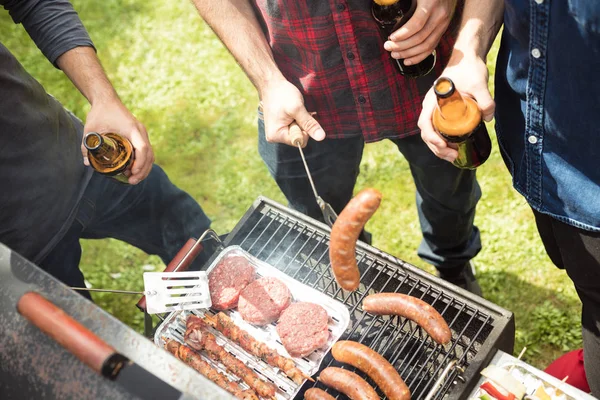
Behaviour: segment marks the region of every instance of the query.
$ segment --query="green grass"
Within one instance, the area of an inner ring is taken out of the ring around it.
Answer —
[[[229,232],[256,198],[263,195],[283,203],[284,198],[270,177],[257,152],[256,115],[257,96],[255,90],[227,51],[187,1],[137,0],[72,0],[94,41],[105,69],[124,102],[148,129],[157,160],[176,184],[196,198],[214,222],[213,227],[219,233]],[[515,312],[517,327],[515,352],[527,345],[525,360],[542,368],[563,352],[581,346],[579,301],[569,278],[551,264],[538,237],[532,214],[524,199],[514,191],[494,139],[494,151],[488,162],[479,169],[478,177],[484,193],[477,210],[476,222],[482,233],[483,249],[475,260],[486,299]],[[429,271],[434,270],[415,255],[421,237],[414,201],[414,186],[406,162],[388,141],[366,146],[357,188],[376,187],[383,193],[384,200],[380,209],[369,223],[376,247]],[[94,287],[142,290],[142,266],[151,266],[158,272],[164,267],[160,260],[116,240],[83,241],[82,271]],[[6,12],[0,15],[0,35],[2,41],[49,91],[84,120],[88,108],[86,101],[62,74],[46,61],[21,27],[13,25]],[[138,298],[109,294],[95,295],[95,302],[125,322],[141,332],[142,316],[134,306]],[[491,74],[497,48],[497,42],[490,63]]]

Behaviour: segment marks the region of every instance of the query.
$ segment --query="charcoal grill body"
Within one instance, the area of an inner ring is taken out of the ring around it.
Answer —
[[[28,291],[38,292],[122,354],[156,376],[180,390],[201,399],[232,399],[230,395],[190,368],[86,299],[5,246],[0,243],[0,399],[6,400],[37,399],[96,399],[129,400],[134,398],[116,383],[108,380],[95,373],[66,350],[35,327],[17,312],[16,305],[21,296]],[[135,297],[130,301],[133,308]]]
[[[238,245],[251,254],[307,285],[315,288],[344,303],[350,309],[351,323],[342,339],[362,342],[386,357],[397,369],[411,390],[413,400],[425,399],[446,366],[453,360],[465,370],[453,369],[433,399],[460,399],[466,397],[478,380],[480,370],[487,365],[498,348],[512,355],[515,335],[514,317],[511,312],[427,273],[414,266],[359,241],[357,248],[358,265],[361,272],[361,285],[357,291],[350,293],[339,288],[332,276],[328,253],[330,228],[324,224],[266,198],[260,196],[227,237],[223,246]],[[433,305],[445,317],[454,333],[452,343],[445,346],[439,346],[419,327],[411,321],[396,317],[374,316],[362,311],[361,302],[366,295],[379,292],[401,292],[420,298]],[[320,367],[342,366],[329,355]],[[303,391],[314,386],[326,389],[322,384],[307,382],[297,398],[302,398]]]

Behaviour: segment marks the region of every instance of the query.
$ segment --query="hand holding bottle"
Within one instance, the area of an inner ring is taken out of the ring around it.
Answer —
[[[137,184],[147,177],[151,169],[154,162],[154,155],[145,126],[137,120],[118,98],[112,98],[101,101],[94,102],[87,116],[84,129],[84,133],[92,132],[105,133],[115,133],[129,140],[133,146],[135,154],[135,158],[132,165],[124,174],[128,176],[128,180],[130,184]],[[90,164],[87,158],[88,151],[82,144],[81,149],[84,159],[85,166]]]
[[[266,86],[260,94],[264,120],[266,141],[273,143],[283,143],[296,147],[291,141],[289,130],[290,124],[295,121],[301,128],[303,137],[302,142],[302,147],[305,147],[310,136],[315,140],[320,141],[325,138],[325,133],[320,125],[312,115],[306,110],[302,94],[295,86],[285,79],[281,79]]]
[[[482,111],[484,120],[489,121],[493,118],[495,105],[488,88],[488,79],[489,77],[487,67],[484,61],[477,57],[466,57],[460,54],[460,61],[457,63],[450,62],[450,64],[443,72],[441,76],[450,78],[463,94],[474,98],[478,104]],[[432,87],[427,94],[423,102],[423,108],[419,118],[418,125],[421,130],[421,137],[433,153],[438,157],[453,163],[458,155],[456,148],[457,146],[451,143],[447,143],[435,130],[432,121],[433,112],[436,108],[437,104],[436,96]],[[455,49],[455,56],[457,52]]]
[[[414,13],[407,23],[390,35],[390,40],[385,42],[384,47],[386,50],[391,52],[391,56],[396,59],[404,59],[404,65],[414,65],[426,59],[435,49],[444,33],[449,25],[455,10],[457,0],[417,0],[417,5]]]

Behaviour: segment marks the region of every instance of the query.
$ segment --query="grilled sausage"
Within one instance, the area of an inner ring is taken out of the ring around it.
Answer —
[[[306,391],[304,395],[304,399],[307,400],[335,400],[335,398],[324,391],[318,388],[311,388]]]
[[[378,208],[381,201],[381,193],[375,189],[367,188],[358,193],[345,207],[333,225],[331,232],[330,248],[329,254],[333,272],[336,281],[342,288],[349,291],[353,291],[358,288],[360,281],[360,273],[356,261],[355,251],[358,238],[365,224]]]
[[[335,343],[332,349],[332,355],[337,361],[352,365],[368,375],[379,387],[390,400],[410,400],[410,391],[394,367],[382,356],[373,350],[362,344],[352,341],[340,341]]]
[[[415,297],[398,293],[378,293],[366,297],[363,301],[362,308],[369,313],[381,315],[399,315],[409,319],[415,322],[420,326],[431,336],[433,340],[440,344],[447,344],[452,338],[452,334],[448,325],[442,316],[429,304]]]
[[[356,374],[350,371],[341,368],[333,367],[326,367],[320,374],[318,379],[324,384],[335,389],[349,397],[352,400],[379,400],[379,397],[376,392],[366,381]]]

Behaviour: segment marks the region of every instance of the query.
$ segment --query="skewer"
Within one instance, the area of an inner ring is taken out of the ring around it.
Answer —
[[[268,363],[268,364],[281,370],[298,385],[302,384],[305,379],[314,382],[314,380],[297,368],[295,362],[291,359],[280,355],[276,350],[269,347],[265,344],[253,338],[250,334],[239,327],[224,313],[220,313],[214,316],[204,315],[203,321],[207,324],[219,331],[239,345],[249,353]],[[241,340],[244,336],[247,340]]]

